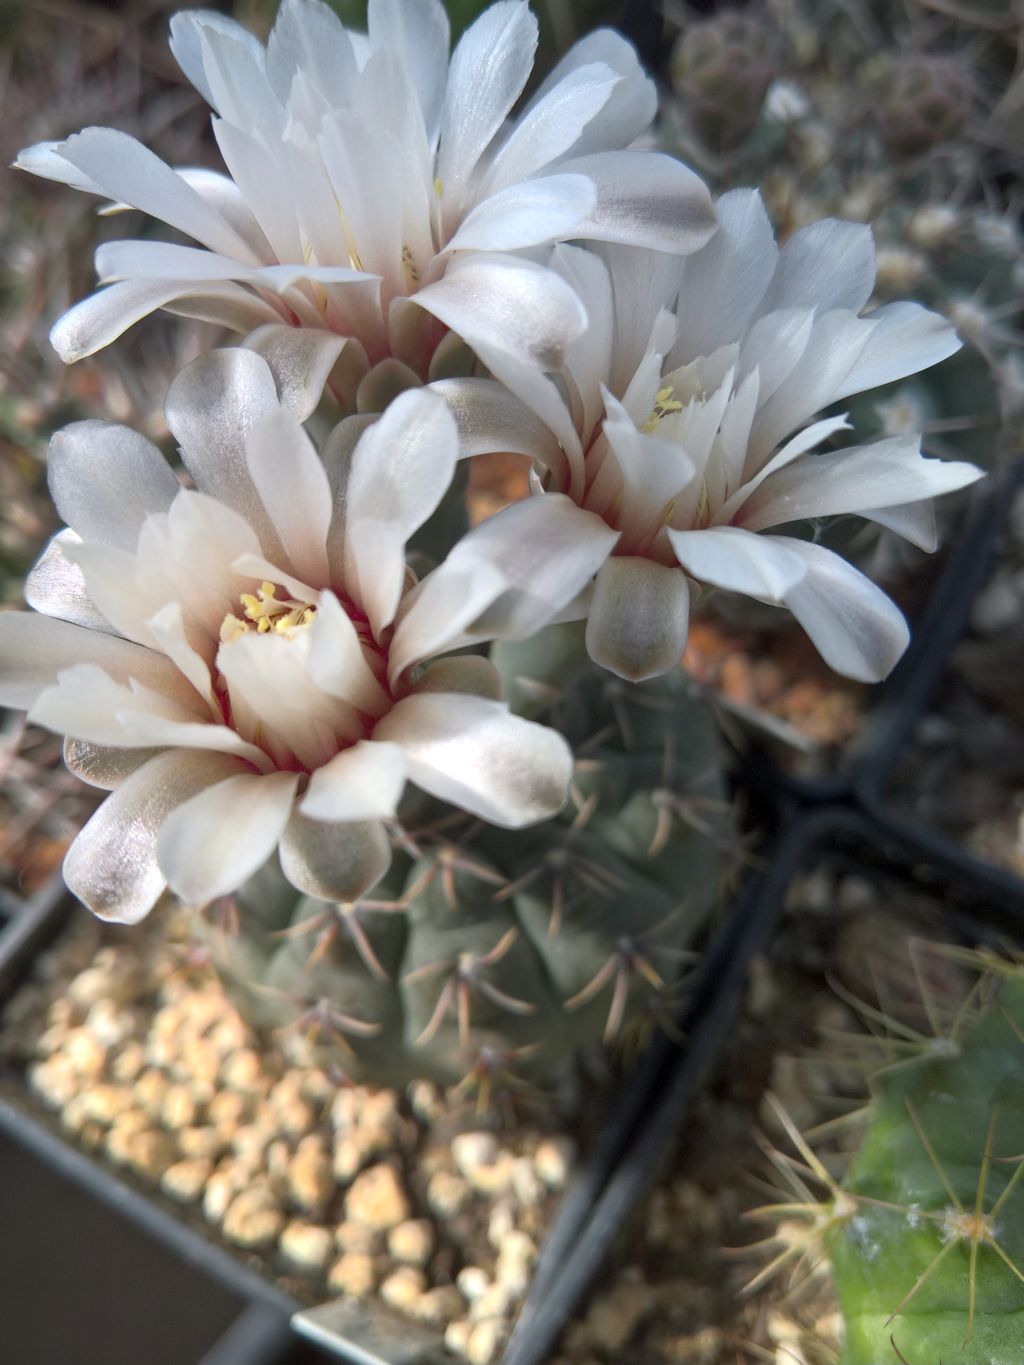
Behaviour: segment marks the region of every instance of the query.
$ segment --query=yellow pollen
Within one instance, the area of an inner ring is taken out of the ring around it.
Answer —
[[[667,385],[658,391],[655,396],[653,408],[650,416],[640,429],[644,433],[649,434],[654,431],[659,421],[670,414],[680,412],[683,407],[682,401],[673,398],[674,390],[673,385]]]
[[[240,598],[244,619],[230,613],[225,616],[220,629],[220,638],[223,643],[229,643],[255,628],[257,633],[265,634],[274,633],[290,637],[297,631],[312,624],[316,614],[315,607],[289,598],[277,599],[274,583],[266,581],[261,584],[257,594],[243,593]]]
[[[441,180],[439,177],[434,180],[433,186],[435,194],[439,199],[443,196],[443,185]]]

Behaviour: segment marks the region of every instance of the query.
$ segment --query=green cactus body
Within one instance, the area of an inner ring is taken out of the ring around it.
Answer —
[[[853,1201],[831,1244],[830,1254],[845,1323],[844,1365],[882,1365],[903,1360],[908,1365],[1018,1365],[1024,1354],[1024,970],[1004,978],[998,995],[957,1041],[879,1076],[868,1132],[851,1169],[846,1189]]]
[[[717,898],[728,813],[714,718],[682,672],[630,690],[590,671],[579,674],[574,629],[557,628],[562,638],[506,648],[498,660],[510,694],[535,713],[541,697],[578,753],[574,799],[557,819],[517,833],[477,824],[420,795],[401,813],[406,839],[397,838],[395,860],[386,880],[357,905],[336,905],[294,895],[274,866],[267,866],[228,906],[200,922],[206,947],[241,1008],[256,1025],[290,1032],[318,1061],[356,1079],[396,1086],[421,1076],[450,1084],[475,1077],[485,1086],[506,1075],[528,1079],[550,1077],[578,1049],[652,1026],[671,1012],[693,951]],[[540,658],[559,676],[530,676]]]

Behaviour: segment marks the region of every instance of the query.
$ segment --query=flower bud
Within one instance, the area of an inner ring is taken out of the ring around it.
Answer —
[[[971,86],[963,70],[946,58],[922,55],[900,55],[886,62],[879,80],[878,97],[874,115],[886,148],[895,158],[914,158],[951,139],[961,132],[969,116],[971,105]]]
[[[764,23],[744,13],[728,11],[690,26],[678,39],[671,58],[672,81],[684,104],[694,130],[715,151],[726,151],[738,145],[752,131],[759,118],[769,88],[775,76],[778,53],[774,35]]]

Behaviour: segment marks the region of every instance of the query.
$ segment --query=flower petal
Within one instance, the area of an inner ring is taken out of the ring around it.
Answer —
[[[389,868],[391,860],[391,844],[383,824],[379,821],[333,822],[307,818],[295,810],[280,842],[281,867],[288,880],[299,890],[306,894],[332,901],[354,901],[376,884]]]
[[[466,30],[451,56],[436,168],[446,202],[458,204],[466,192],[475,166],[497,133],[530,76],[537,42],[538,24],[524,0],[502,0],[492,5]]]
[[[465,654],[441,658],[428,665],[411,686],[410,691],[415,693],[430,692],[464,693],[486,697],[499,701],[503,698],[501,676],[490,660],[480,655]]]
[[[785,605],[792,611],[826,662],[837,672],[860,681],[877,682],[888,675],[907,647],[910,632],[903,614],[877,586],[834,553],[819,545],[780,537],[760,537],[784,546],[788,554],[795,554],[806,566],[805,576],[785,593]]]
[[[458,437],[455,422],[445,404],[426,389],[406,391],[391,403],[381,418],[362,435],[353,455],[347,487],[345,557],[347,587],[368,615],[375,637],[394,619],[405,580],[405,546],[412,533],[426,521],[439,504],[454,475],[458,451]]]
[[[431,693],[411,695],[401,700],[377,726],[373,738],[400,744],[408,761],[410,779],[426,791],[498,826],[516,828],[553,816],[565,802],[572,773],[572,754],[564,739],[554,731],[512,715],[503,703],[461,694]]]
[[[122,201],[168,224],[215,251],[253,264],[257,263],[247,243],[222,216],[174,171],[134,138],[113,129],[92,127],[70,137],[58,146],[59,155],[116,201]]]
[[[447,246],[446,250],[512,251],[576,236],[578,226],[589,219],[596,208],[597,198],[593,182],[587,176],[565,174],[510,185],[486,198],[471,211]]]
[[[625,147],[644,132],[653,120],[657,109],[657,95],[654,83],[645,73],[631,44],[613,29],[606,28],[584,35],[559,61],[535,92],[523,111],[522,119],[526,119],[541,102],[576,70],[592,64],[604,64],[621,77],[610,97],[597,114],[590,119],[572,149],[579,155],[615,147]]]
[[[667,536],[682,566],[695,578],[726,590],[738,592],[769,603],[780,604],[790,589],[803,578],[805,563],[791,551],[789,539],[760,536],[736,527],[718,527],[692,531],[667,530]]]
[[[861,447],[854,447],[799,459],[769,476],[736,513],[737,523],[753,532],[796,520],[841,514],[851,514],[916,502],[964,487],[983,477],[983,471],[968,462],[925,458],[919,450],[920,436],[896,436]]]
[[[332,513],[330,484],[311,441],[293,413],[284,408],[274,408],[259,418],[245,435],[245,458],[250,476],[293,572],[303,580],[315,585],[326,584],[329,574],[326,544]]]
[[[320,594],[316,617],[311,630],[308,664],[309,675],[320,689],[347,702],[366,714],[376,716],[382,714],[389,704],[389,699],[366,659],[359,637],[351,620],[333,593],[326,590]]]
[[[266,61],[267,77],[282,105],[287,105],[296,74],[301,73],[326,97],[348,90],[358,76],[358,67],[351,40],[337,15],[328,5],[317,0],[282,0],[267,42]]]
[[[432,146],[437,138],[446,84],[450,38],[449,20],[442,0],[375,0],[368,8],[368,28],[371,47],[375,50],[386,50],[395,53],[410,76],[416,89],[428,138]]]
[[[499,573],[503,589],[466,629],[468,638],[517,640],[532,634],[556,617],[585,587],[610,554],[619,535],[601,519],[581,509],[563,494],[547,494],[514,502],[473,529],[458,542],[445,561],[423,584],[423,594],[403,621],[404,627],[417,612],[427,612],[427,584],[444,581],[450,574],[472,574],[484,566]]]
[[[585,129],[602,110],[620,83],[620,77],[601,61],[576,67],[550,86],[540,98],[532,100],[491,162],[481,186],[481,192],[486,195],[523,182],[545,169],[577,144]]]
[[[651,151],[629,150],[597,152],[569,159],[557,165],[558,174],[582,174],[592,179],[597,191],[597,204],[592,216],[579,225],[574,235],[582,239],[606,241],[674,253],[689,253],[700,249],[712,236],[718,223],[709,191],[703,181],[684,164],[665,154]]]
[[[245,446],[246,435],[263,416],[280,408],[272,371],[262,357],[249,350],[234,348],[204,353],[182,370],[172,383],[164,406],[167,422],[180,447],[182,459],[199,490],[238,512],[256,532],[264,552],[273,560],[283,553],[280,541],[250,475]]]
[[[530,408],[503,385],[486,378],[442,379],[430,385],[431,391],[444,400],[455,418],[459,436],[460,458],[491,452],[514,452],[532,456],[548,467],[559,464],[559,447],[550,430]]]
[[[640,557],[611,557],[598,572],[587,620],[586,643],[590,658],[623,679],[636,682],[664,674],[679,664],[688,638],[690,589],[683,570]]]
[[[85,540],[94,540],[135,552],[143,520],[151,513],[166,511],[181,488],[166,460],[152,443],[130,428],[110,422],[88,420],[70,424],[52,436],[48,454],[48,479],[50,491],[62,520]]]
[[[508,354],[525,365],[556,370],[564,360],[567,346],[586,328],[586,315],[579,300],[566,282],[545,268],[521,258],[481,252],[455,258],[443,278],[417,292],[416,302],[460,335],[474,351],[486,345]]]
[[[306,793],[299,805],[300,812],[310,819],[334,822],[387,819],[394,818],[407,776],[407,766],[402,751],[397,745],[372,741],[362,741],[342,751],[313,773]]]
[[[912,302],[896,302],[868,314],[875,326],[870,342],[846,376],[836,397],[840,398],[887,384],[935,365],[960,349],[961,343],[952,325],[944,318]]]
[[[159,833],[170,812],[211,786],[239,771],[238,761],[221,754],[177,752],[158,754],[129,776],[104,802],[73,841],[64,862],[64,877],[70,890],[101,918],[129,924],[142,920],[165,891],[167,882],[157,862],[156,849]]]
[[[116,679],[136,678],[142,683],[157,689],[166,688],[174,695],[191,692],[170,661],[154,651],[110,634],[33,612],[1,612],[0,617],[0,704],[20,709],[32,707],[41,691],[53,684],[59,672],[73,665],[87,661],[97,664]]]
[[[69,364],[93,354],[113,341],[136,322],[175,299],[195,296],[203,290],[203,283],[192,280],[159,280],[143,279],[126,281],[108,286],[78,303],[61,316],[50,332],[50,342],[62,360]]]
[[[875,256],[872,232],[867,225],[834,219],[823,219],[800,229],[789,238],[779,254],[774,276],[758,308],[759,316],[785,308],[814,308],[819,314],[835,309],[847,309],[857,313],[870,298],[875,283]]]
[[[279,323],[258,327],[241,341],[241,346],[254,351],[262,357],[268,365],[274,378],[282,405],[291,411],[299,422],[303,422],[313,413],[320,401],[329,376],[348,340],[334,333],[308,327],[294,328]]]
[[[706,246],[683,262],[681,291],[686,304],[680,311],[679,339],[667,366],[672,370],[701,356],[711,356],[720,346],[740,340],[771,281],[778,258],[772,228],[760,194],[754,190],[734,190],[716,200],[719,228]]]
[[[67,737],[63,745],[63,757],[65,765],[76,777],[92,786],[108,791],[116,789],[130,776],[161,751],[156,749],[122,749]]]
[[[26,603],[37,611],[87,628],[109,633],[111,627],[92,599],[81,568],[64,553],[65,549],[81,543],[81,539],[73,530],[67,529],[55,535],[27,576],[24,591]]]
[[[165,820],[157,840],[157,859],[171,889],[185,902],[199,906],[236,889],[266,861],[276,847],[290,816],[299,775],[291,772],[256,775],[241,773],[214,784],[177,807]]]
[[[218,29],[236,41],[249,46],[254,61],[262,61],[262,48],[255,36],[234,20],[213,10],[181,11],[172,17],[170,23],[170,45],[172,53],[185,76],[211,107],[215,107],[215,102],[204,68],[202,28]]]
[[[877,508],[860,515],[899,535],[927,553],[933,553],[938,547],[939,542],[934,503],[931,499],[889,508]]]

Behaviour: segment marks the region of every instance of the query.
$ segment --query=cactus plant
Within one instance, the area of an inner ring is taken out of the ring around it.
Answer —
[[[228,902],[217,903],[198,919],[203,940],[240,1007],[259,1025],[286,1030],[322,1062],[349,1076],[394,1085],[422,1075],[448,1083],[475,1078],[485,1085],[500,1071],[526,1077],[549,1076],[578,1047],[617,1040],[630,1024],[651,1026],[670,1009],[692,950],[716,901],[729,819],[714,718],[682,672],[633,689],[591,672],[567,683],[552,705],[578,757],[573,802],[556,820],[526,831],[506,831],[472,822],[438,802],[417,797],[403,811],[394,864],[385,881],[357,904],[333,904],[298,895],[270,865]],[[527,677],[532,661],[560,659],[567,678],[579,664],[580,628],[557,627],[522,646],[508,646],[496,657],[523,709],[537,711],[537,696],[551,696],[552,678]]]
[[[880,1079],[871,1122],[846,1184],[854,1210],[832,1243],[831,1259],[845,1322],[845,1365],[873,1365],[902,1356],[909,1365],[930,1365],[939,1361],[981,1365],[1024,1359],[1024,1072],[1024,969],[1004,978],[993,1000],[944,1056],[941,1049],[907,1067],[891,1070]]]
[[[770,1243],[775,1259],[751,1281],[755,1287],[775,1269],[797,1260],[819,1268],[828,1257],[843,1317],[842,1365],[939,1365],[999,1365],[1024,1358],[1024,963],[969,954],[968,961],[984,968],[976,1003],[973,993],[947,1034],[928,1039],[908,1029],[896,1053],[872,1078],[866,1129],[844,1179],[836,1179],[776,1104],[776,1111],[804,1161],[796,1170],[814,1177],[828,1192],[822,1203],[777,1205],[754,1214],[782,1218]]]

